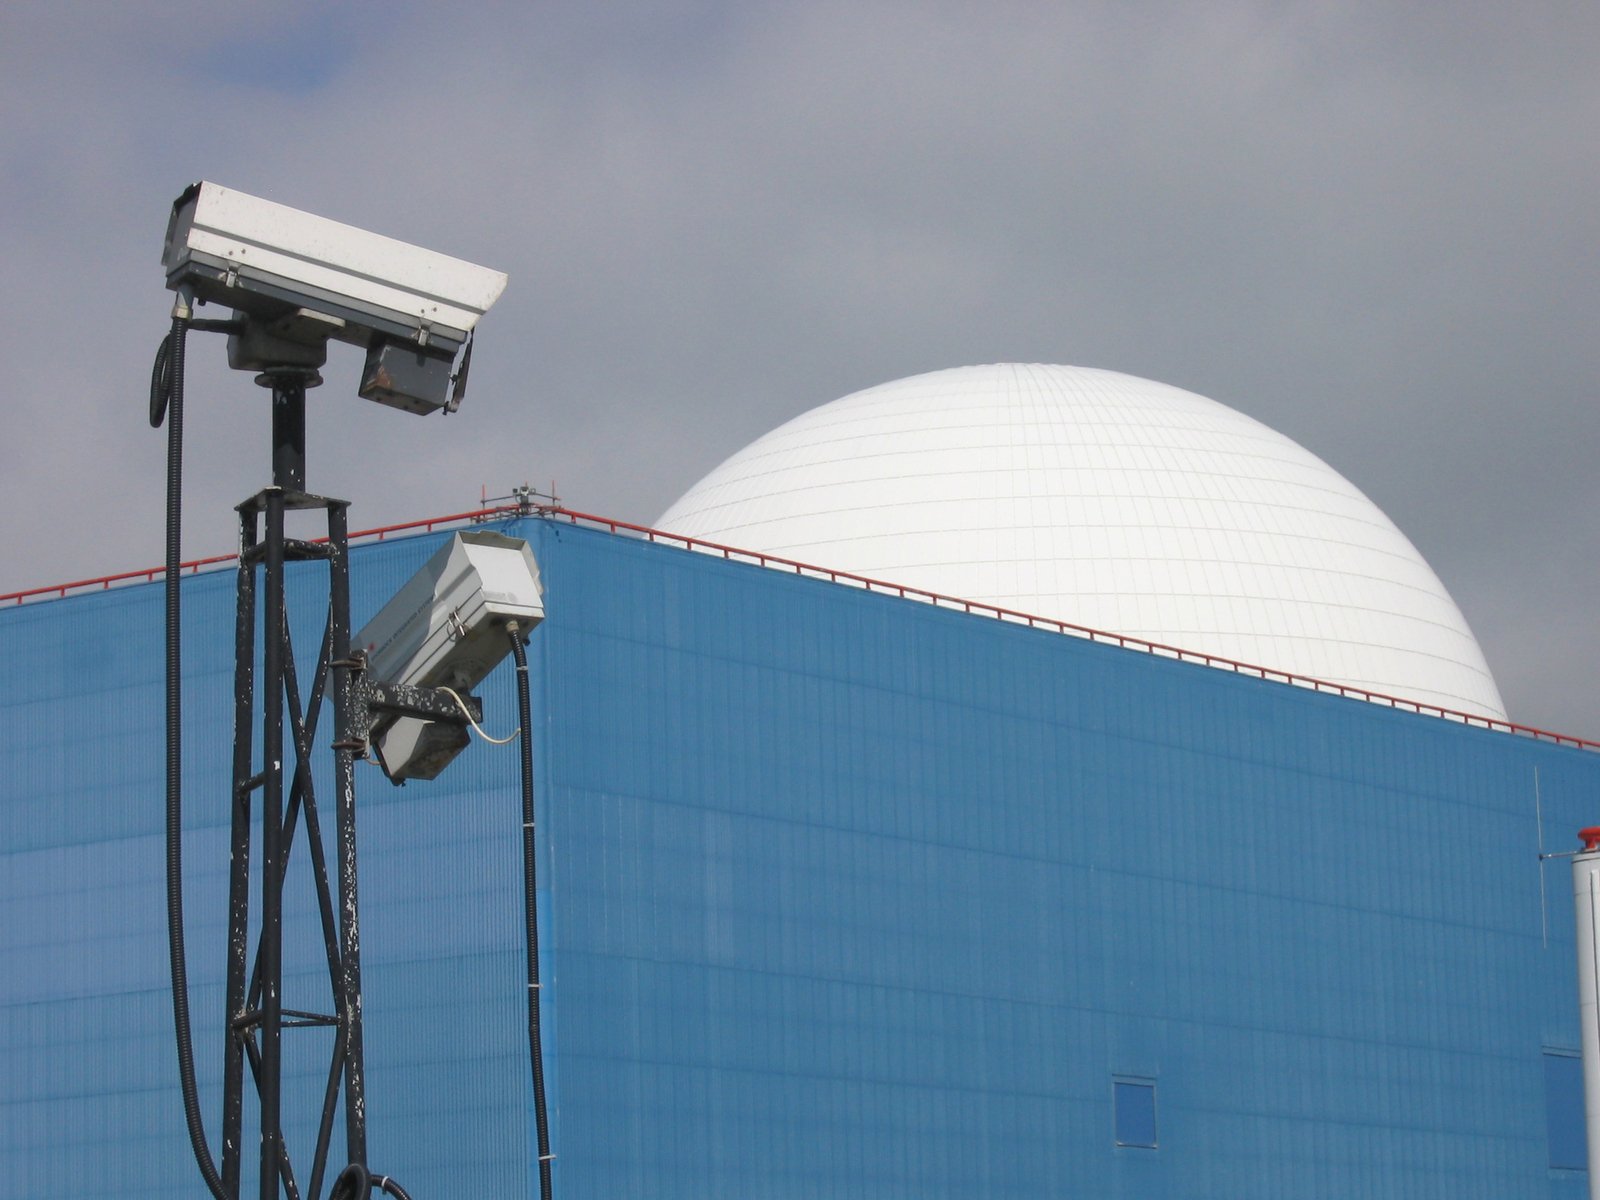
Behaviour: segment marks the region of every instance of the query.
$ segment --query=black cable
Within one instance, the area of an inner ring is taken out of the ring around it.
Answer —
[[[165,416],[168,427],[168,462],[166,492],[165,626],[166,807],[166,894],[173,1009],[183,1104],[191,1146],[203,1178],[215,1200],[229,1200],[206,1140],[195,1077],[184,942],[182,875],[181,633],[180,622],[182,441],[185,337],[190,323],[186,315],[174,315],[172,327],[156,355],[151,381],[150,422],[157,427]]]
[[[372,1188],[376,1187],[399,1200],[411,1200],[409,1194],[394,1180],[387,1176],[373,1175],[362,1164],[352,1163],[340,1172],[330,1192],[329,1200],[369,1200]]]
[[[508,626],[516,667],[521,744],[522,822],[525,898],[528,1028],[533,1085],[541,1200],[552,1200],[553,1188],[544,1081],[540,1027],[540,992],[537,920],[534,794],[533,786],[531,706],[528,667],[519,627],[512,621]]]
[[[369,1173],[365,1167],[358,1163],[351,1163],[338,1174],[330,1191],[329,1200],[369,1200],[371,1189],[371,1181]]]
[[[166,413],[171,384],[171,354],[172,336],[170,332],[159,345],[152,368],[149,401],[149,422],[152,428],[159,428]]]

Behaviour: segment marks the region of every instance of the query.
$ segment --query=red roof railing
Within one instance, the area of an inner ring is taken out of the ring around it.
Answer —
[[[351,532],[351,541],[381,541],[392,535],[426,533],[444,527],[526,516],[551,518],[743,563],[1018,624],[1307,689],[1352,698],[1463,724],[1599,752],[1600,742],[1388,694],[1081,625],[807,563],[574,510],[557,505],[515,504],[486,507],[438,517]],[[153,581],[164,575],[163,566],[1,594],[0,605],[18,605],[127,584]],[[237,561],[236,553],[184,562],[181,570],[189,574]]]
[[[158,566],[58,584],[0,594],[0,605],[20,605],[25,603],[64,598],[74,593],[105,590],[124,584],[152,582],[164,576],[165,566]],[[440,527],[470,522],[482,522],[504,516],[516,516],[521,511],[515,506],[483,509],[353,532],[349,536],[351,541],[384,540],[389,534],[430,532]],[[197,574],[207,567],[217,567],[237,562],[237,552],[186,561],[179,567],[184,574]],[[316,538],[316,542],[325,542],[327,538]]]

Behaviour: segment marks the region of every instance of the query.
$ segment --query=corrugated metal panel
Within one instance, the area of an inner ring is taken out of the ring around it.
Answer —
[[[1600,758],[562,525],[530,521],[550,615],[533,639],[550,1095],[560,1195],[1449,1197],[1582,1194],[1583,1173],[1547,1169],[1543,1049],[1576,1045],[1565,864],[1552,866],[1542,911],[1533,773],[1552,846],[1592,819]],[[152,585],[0,612],[0,759],[0,1197],[160,1196],[195,1193],[172,1062],[161,891],[160,589]],[[395,789],[367,770],[360,795],[372,1159],[416,1195],[529,1194],[532,1153],[524,1037],[515,753],[476,745],[437,781]],[[231,573],[186,582],[191,971],[207,1114],[214,1119],[231,682]],[[433,551],[437,536],[361,547],[354,558],[358,625]],[[1155,1081],[1159,1148],[1114,1146],[1112,1077]],[[482,688],[492,731],[516,723],[508,671]],[[319,947],[312,937],[289,960],[299,988],[314,991]],[[311,659],[318,631],[303,579],[296,646]],[[319,1067],[306,1042],[288,1087],[316,1096]]]
[[[1569,1189],[1574,1181],[1546,1170],[1541,1043],[1573,1038],[1562,877],[1552,885],[1552,949],[1542,948],[1532,769],[1540,765],[1549,828],[1573,829],[1596,766],[1582,756],[1383,710],[876,597],[578,530],[545,536],[540,555],[562,562],[547,625],[565,1134],[562,1180],[578,1194],[954,1195],[1491,1196]],[[1118,1072],[1156,1079],[1162,1116],[1159,1150],[1113,1146],[1110,1080]]]
[[[0,704],[0,1055],[0,1197],[163,1197],[203,1192],[186,1140],[177,1083],[167,971],[163,849],[161,587],[153,584],[19,608],[0,613],[0,657],[7,685]],[[529,1172],[522,1005],[519,823],[512,756],[478,753],[429,790],[392,788],[376,771],[363,770],[360,796],[372,1160],[421,1195],[525,1193]],[[232,705],[233,571],[185,579],[185,843],[189,961],[202,1102],[212,1138],[217,1136]],[[326,1009],[327,989],[301,842],[291,867],[285,997],[291,1006]],[[330,1044],[324,1031],[285,1035],[285,1123],[303,1173]],[[438,545],[431,536],[369,546],[357,552],[355,618],[363,621]],[[290,605],[303,685],[308,686],[324,619],[317,567],[291,569]],[[498,717],[516,719],[508,679],[498,677],[482,691]],[[322,759],[329,736],[326,715],[318,740]]]

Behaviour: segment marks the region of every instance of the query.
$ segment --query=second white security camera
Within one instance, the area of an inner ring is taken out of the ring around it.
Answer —
[[[514,621],[523,642],[545,615],[538,566],[526,541],[488,530],[455,533],[357,634],[352,645],[366,654],[366,675],[376,681],[422,688],[449,688],[464,694],[477,685],[511,650],[508,624]],[[372,742],[390,779],[434,778],[467,742],[464,727],[411,715],[377,719],[371,730]]]

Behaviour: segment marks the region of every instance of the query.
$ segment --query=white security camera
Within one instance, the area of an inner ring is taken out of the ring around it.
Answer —
[[[457,532],[353,638],[353,647],[366,653],[365,676],[374,682],[416,688],[448,688],[463,695],[479,683],[511,650],[507,625],[514,620],[523,641],[544,616],[539,568],[526,542],[491,530]],[[443,722],[416,715],[380,716],[372,726],[371,740],[390,779],[434,778],[466,743],[464,721]]]
[[[174,202],[163,257],[169,287],[199,300],[229,305],[244,319],[244,331],[230,341],[230,362],[238,368],[264,370],[279,363],[318,366],[329,338],[365,347],[369,353],[360,393],[370,399],[422,414],[446,407],[452,364],[477,322],[505,289],[506,274],[207,182],[193,184]]]

